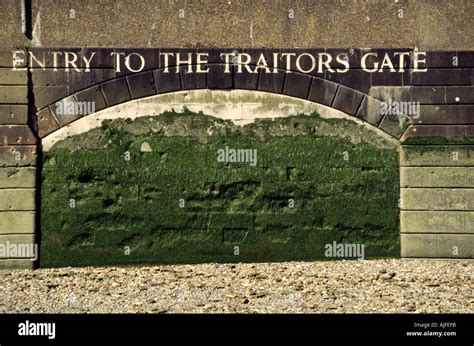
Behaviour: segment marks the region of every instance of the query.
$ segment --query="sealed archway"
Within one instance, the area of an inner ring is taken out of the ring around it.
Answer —
[[[155,96],[106,109],[78,120],[44,138],[44,152],[42,194],[42,266],[56,266],[98,264],[254,261],[390,257],[399,256],[399,211],[398,142],[375,127],[331,108],[289,97],[260,92],[220,91],[203,90]]]

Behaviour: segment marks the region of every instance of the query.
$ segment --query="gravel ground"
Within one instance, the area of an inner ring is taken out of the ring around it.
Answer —
[[[95,267],[5,271],[0,271],[0,312],[64,313],[87,312],[171,313],[176,312],[381,312],[439,312],[474,313],[474,261],[376,260],[371,261],[296,262],[288,263],[183,265],[135,267]]]

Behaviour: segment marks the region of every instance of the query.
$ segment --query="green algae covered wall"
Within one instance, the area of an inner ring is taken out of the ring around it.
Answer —
[[[179,114],[172,112],[152,117],[143,117],[132,120],[106,120],[101,127],[59,142],[43,157],[41,196],[41,266],[70,266],[107,264],[302,260],[325,259],[325,246],[328,242],[365,244],[365,258],[399,256],[399,172],[397,147],[369,129],[346,119],[323,119],[316,115],[301,115],[275,120],[260,120],[242,127],[236,126],[232,122],[187,111]],[[256,162],[218,162],[218,149],[252,149],[256,150]]]

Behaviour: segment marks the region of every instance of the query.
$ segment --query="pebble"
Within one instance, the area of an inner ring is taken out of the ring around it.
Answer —
[[[98,313],[173,313],[234,312],[238,313],[327,312],[356,313],[382,312],[451,313],[472,313],[474,309],[474,261],[412,260],[388,259],[389,260],[297,262],[246,264],[242,263],[228,264],[167,265],[130,267],[101,267],[63,268],[30,270],[0,270],[0,313],[75,313],[79,312]]]

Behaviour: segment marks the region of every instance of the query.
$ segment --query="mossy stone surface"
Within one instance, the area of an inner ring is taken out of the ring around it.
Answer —
[[[399,185],[398,148],[362,126],[345,119],[322,119],[316,115],[302,115],[274,120],[263,120],[241,127],[227,121],[189,112],[177,114],[169,112],[158,116],[126,120],[105,121],[102,127],[64,140],[44,154],[41,193],[42,267],[115,264],[271,261],[325,259],[324,245],[333,242],[366,244],[365,258],[399,257]],[[255,168],[248,163],[217,162],[217,150],[227,147],[237,149],[257,149],[257,163]],[[140,150],[145,141],[152,150]]]

